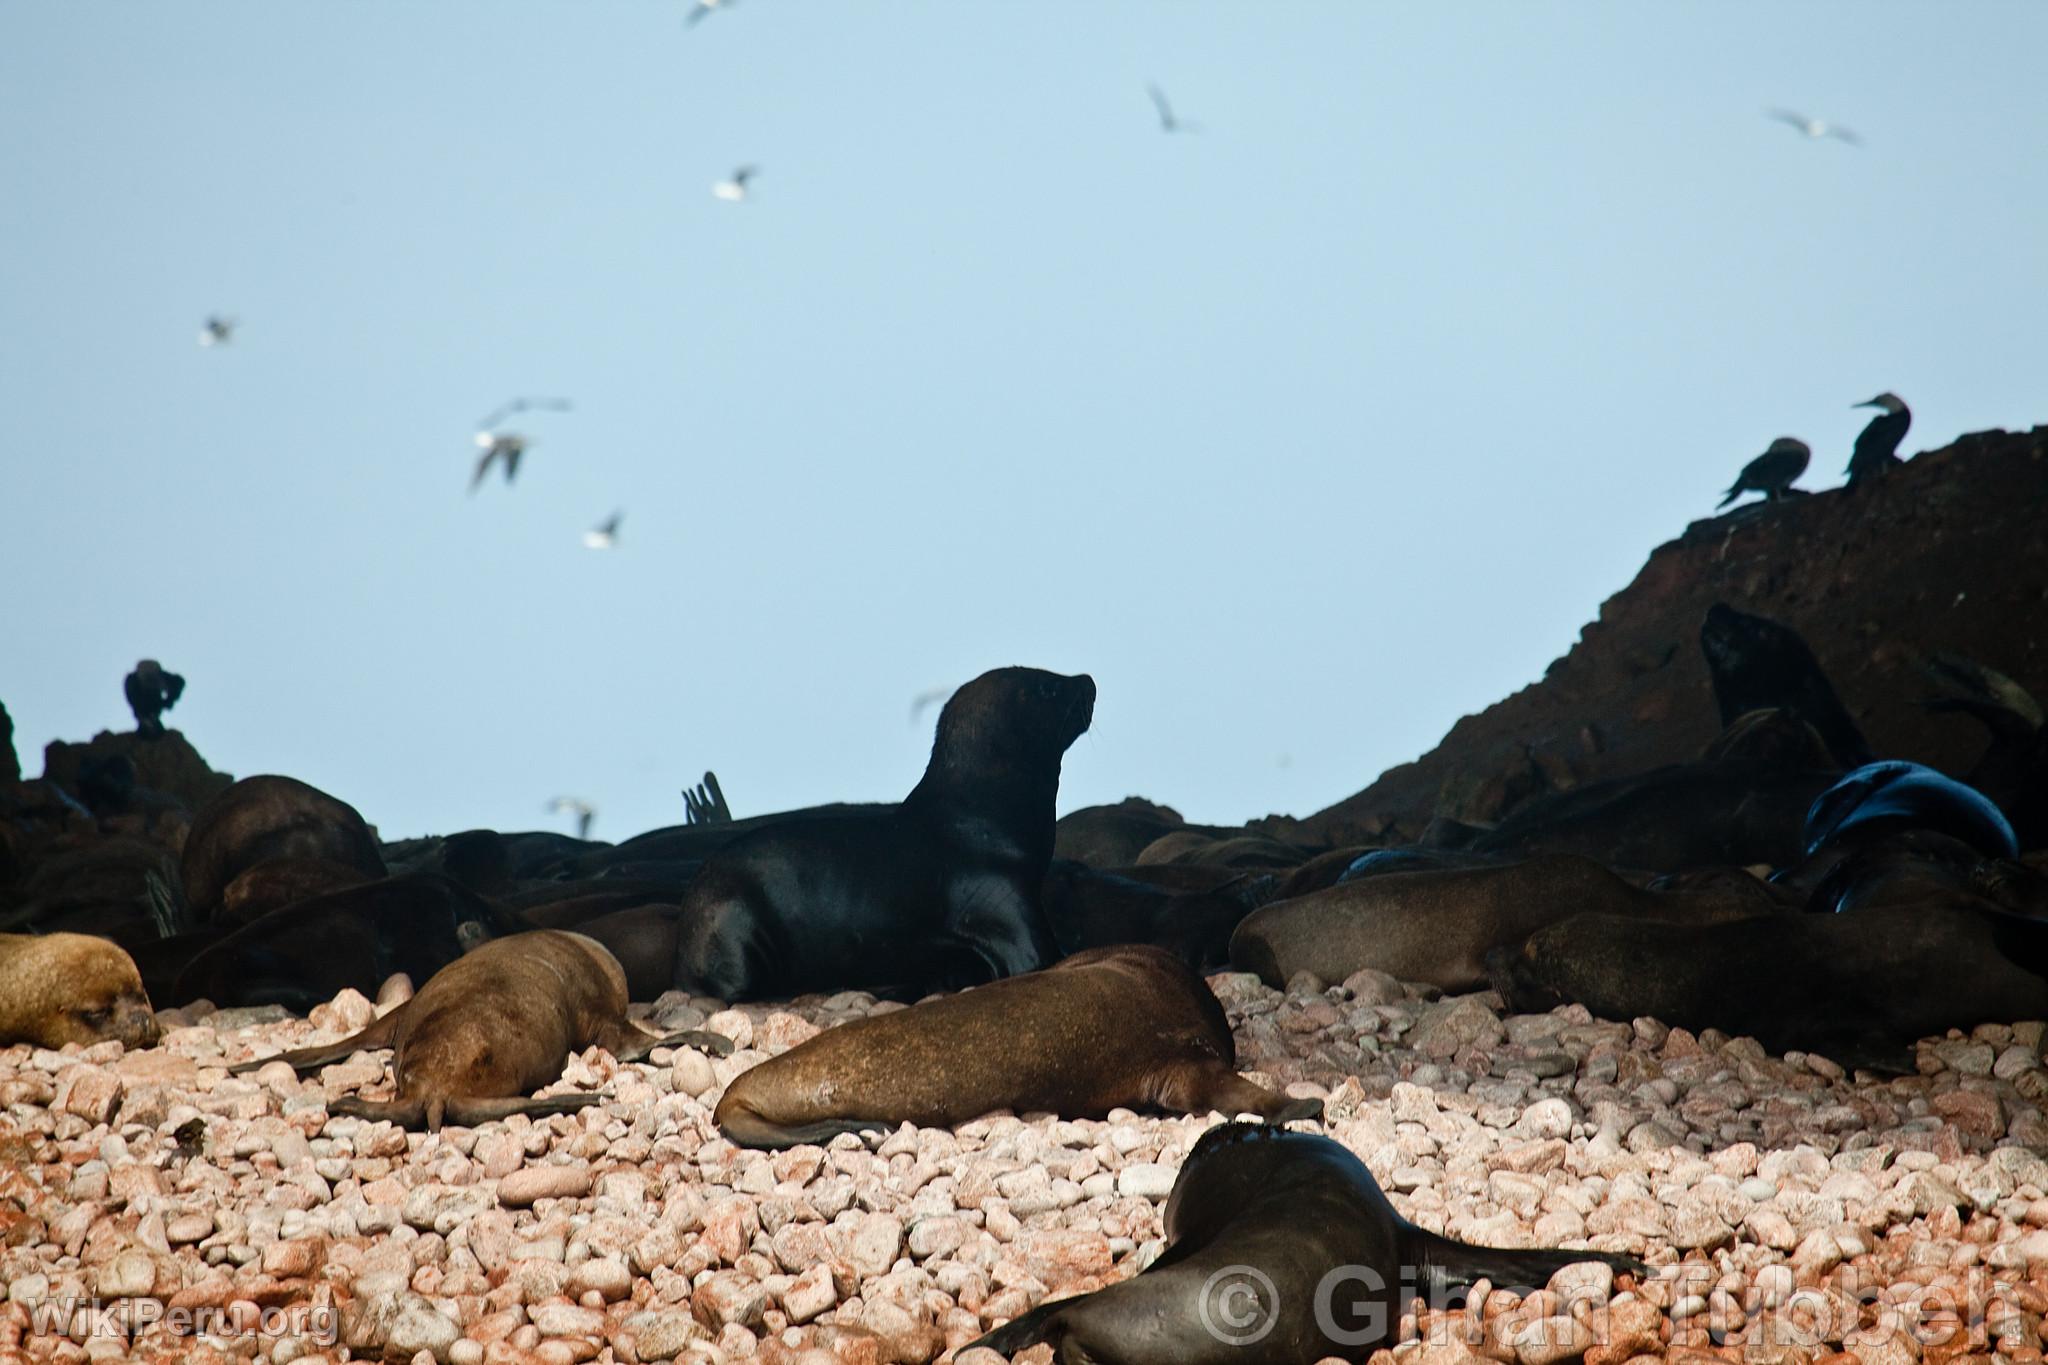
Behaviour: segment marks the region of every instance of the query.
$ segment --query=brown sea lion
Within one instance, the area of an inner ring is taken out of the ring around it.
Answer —
[[[1013,666],[987,672],[959,689],[944,705],[925,774],[901,804],[854,814],[780,822],[743,837],[712,855],[683,898],[684,916],[673,985],[700,994],[736,1001],[849,988],[908,998],[1034,970],[1059,958],[1038,901],[1052,851],[1061,757],[1091,722],[1096,690],[1093,679]]]
[[[375,879],[356,866],[318,857],[269,858],[244,870],[225,886],[214,921],[227,929],[250,923],[270,913],[307,899],[363,884]]]
[[[1236,1074],[1234,1041],[1224,1012],[1204,982],[1163,949],[1124,945],[1080,953],[1049,968],[834,1027],[739,1076],[728,1086],[713,1115],[723,1134],[741,1146],[777,1148],[824,1141],[834,1134],[910,1124],[944,1128],[998,1109],[1052,1112],[1068,1118],[1100,1117],[1117,1107],[1184,1113],[1256,1113],[1274,1122],[1316,1117],[1322,1104],[1270,1092]]]
[[[1534,1290],[1567,1265],[1595,1261],[1640,1278],[1647,1268],[1633,1257],[1585,1251],[1491,1248],[1461,1243],[1415,1226],[1399,1215],[1363,1163],[1340,1143],[1318,1134],[1234,1122],[1212,1128],[1197,1141],[1182,1167],[1163,1215],[1167,1248],[1146,1271],[1096,1292],[1044,1303],[962,1349],[959,1360],[982,1347],[1010,1358],[1038,1343],[1051,1343],[1054,1361],[1110,1365],[1299,1365],[1330,1358],[1361,1362],[1395,1337],[1401,1315],[1418,1295],[1433,1309],[1447,1308],[1453,1295],[1483,1279],[1498,1289]]]
[[[281,1059],[303,1073],[342,1060],[360,1051],[391,1048],[396,1099],[383,1103],[345,1097],[330,1104],[330,1112],[435,1129],[447,1121],[466,1126],[518,1114],[570,1113],[602,1099],[591,1093],[532,1100],[531,1093],[560,1079],[566,1057],[595,1045],[622,1061],[638,1060],[656,1046],[692,1046],[726,1055],[731,1040],[698,1030],[659,1037],[628,1020],[626,979],[617,961],[600,944],[580,934],[541,930],[493,940],[440,970],[410,999],[362,1031],[338,1042],[253,1060],[233,1069],[246,1072]]]
[[[1043,884],[1043,909],[1063,953],[1122,944],[1151,944],[1165,949],[1195,971],[1217,971],[1227,965],[1231,932],[1248,913],[1271,898],[1274,874],[1233,873],[1225,884],[1215,889],[1179,891],[1069,860],[1054,859]]]
[[[1644,918],[1706,920],[1771,912],[1779,908],[1759,882],[1750,889],[1722,882],[1702,891],[1646,892],[1591,860],[1561,855],[1498,867],[1386,874],[1345,882],[1321,892],[1264,906],[1240,923],[1231,941],[1231,963],[1279,988],[1300,971],[1336,983],[1367,967],[1457,993],[1486,988],[1485,953],[1499,945],[1520,943],[1539,928],[1575,914],[1593,911]]]
[[[0,1046],[22,1042],[53,1049],[72,1043],[87,1045],[111,1039],[131,1048],[150,1047],[159,1041],[160,1031],[135,964],[118,946],[104,939],[76,934],[63,933],[46,935],[0,934]]]
[[[353,807],[309,785],[287,777],[264,775],[238,781],[200,810],[184,843],[180,870],[186,908],[198,922],[204,922],[218,906],[228,884],[242,872],[271,857],[320,858],[360,869],[368,879],[386,876],[386,865],[366,823]]]
[[[1137,854],[1136,865],[1175,864],[1214,865],[1244,870],[1257,869],[1279,870],[1297,868],[1311,857],[1311,850],[1260,835],[1235,834],[1218,839],[1198,830],[1176,830],[1162,837]]]
[[[1174,809],[1133,796],[1113,805],[1085,807],[1060,817],[1056,824],[1055,856],[1100,868],[1118,868],[1133,865],[1140,851],[1167,833],[1189,828],[1213,837],[1225,834],[1224,830],[1206,827],[1191,827]]]

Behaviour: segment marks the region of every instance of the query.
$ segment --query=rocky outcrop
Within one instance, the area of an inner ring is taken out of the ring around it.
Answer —
[[[1292,832],[1337,844],[1417,836],[1434,816],[1491,823],[1531,796],[1696,758],[1721,725],[1697,634],[1708,607],[1719,601],[1795,628],[1805,638],[1878,755],[1918,760],[1958,775],[1968,772],[1985,747],[1985,733],[1966,717],[1925,711],[1921,661],[1938,650],[1959,653],[2011,677],[2040,698],[2048,691],[2048,426],[2027,433],[1981,432],[1910,460],[1873,485],[1757,504],[1698,522],[1655,551],[1632,583],[1601,606],[1598,618],[1538,682],[1456,725],[1433,751],[1385,773],[1361,793],[1287,827]]]

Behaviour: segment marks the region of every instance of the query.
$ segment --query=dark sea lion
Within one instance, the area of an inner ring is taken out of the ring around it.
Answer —
[[[900,805],[866,813],[781,822],[748,835],[712,856],[686,894],[674,985],[729,1001],[852,988],[913,997],[1033,970],[1056,959],[1059,951],[1039,908],[1040,887],[1052,854],[1055,804],[1062,755],[1091,722],[1094,681],[1027,668],[1003,668],[984,674],[955,692],[943,708],[926,774]]]
[[[2048,1018],[2048,926],[1953,899],[1871,908],[1847,915],[1795,914],[1711,924],[1688,924],[1600,914],[1578,915],[1540,930],[1519,947],[1498,948],[1487,961],[1494,986],[1515,1012],[1540,1012],[1573,1001],[1606,1018],[1624,1021],[1648,1015],[1671,1025],[1753,1036],[1773,1052],[1796,1048],[1875,1069],[1911,1070],[1910,1045],[1918,1039],[1985,1023]]]
[[[1308,894],[1336,885],[1361,858],[1382,850],[1377,847],[1354,846],[1326,850],[1316,854],[1298,866],[1285,872],[1271,899],[1285,899]]]
[[[242,872],[269,858],[318,858],[358,868],[371,879],[386,876],[386,866],[366,823],[353,807],[309,785],[288,777],[264,775],[241,779],[211,801],[197,814],[183,849],[181,869],[185,906],[201,923],[214,912],[228,883]]]
[[[225,928],[239,927],[297,902],[376,880],[357,866],[317,857],[269,858],[242,871],[223,888],[220,905],[212,919]]]
[[[1524,858],[1544,853],[1579,854],[1608,865],[1661,873],[1710,866],[1790,866],[1802,857],[1801,827],[1807,808],[1840,774],[1835,770],[1808,772],[1750,759],[1674,765],[1629,778],[1590,783],[1566,792],[1535,798],[1516,808],[1498,828],[1475,841],[1471,851],[1507,858]]]
[[[88,1045],[111,1039],[129,1048],[146,1048],[159,1042],[160,1031],[135,963],[118,946],[102,938],[62,933],[46,935],[0,934],[0,1046],[23,1042],[54,1050],[71,1043]]]
[[[177,972],[166,1001],[174,1006],[204,997],[219,1006],[276,1004],[302,1014],[348,987],[371,996],[388,976],[401,972],[421,981],[459,957],[479,939],[495,938],[525,926],[446,877],[423,873],[389,878],[297,902],[211,941],[195,935],[195,953]]]
[[[1503,866],[1509,860],[1497,855],[1477,853],[1462,849],[1409,845],[1363,851],[1346,866],[1333,885],[1346,883],[1368,877],[1420,871],[1442,871]]]
[[[2039,702],[2026,689],[2004,674],[1956,654],[1938,654],[1924,666],[1942,692],[1920,703],[1926,710],[1966,714],[1983,726],[1989,741],[1984,751],[1963,780],[1996,802],[2010,821],[2022,849],[2048,848],[2048,716]]]
[[[637,1001],[653,1001],[669,989],[682,925],[682,909],[674,903],[644,903],[586,919],[576,924],[575,931],[600,943],[618,960],[626,975],[630,999]]]
[[[1173,864],[1213,865],[1241,869],[1294,869],[1305,863],[1311,855],[1310,850],[1264,836],[1239,834],[1219,839],[1194,830],[1178,830],[1163,836],[1140,852],[1136,865]]]
[[[1765,618],[1740,612],[1724,603],[1714,603],[1701,626],[1700,643],[1708,665],[1724,729],[1747,712],[1768,708],[1779,708],[1807,722],[1820,735],[1841,767],[1847,768],[1870,762],[1874,755],[1804,639],[1793,629]]]
[[[1959,898],[1981,899],[2009,913],[2048,919],[2048,876],[2017,861],[1987,858],[1972,846],[1949,836],[1921,829],[1905,829],[1825,850],[1784,880],[1786,890],[1807,889],[1805,907],[1818,913],[1852,913],[1883,905]]]
[[[163,845],[153,840],[125,836],[105,837],[64,835],[46,844],[10,899],[9,909],[0,912],[0,930],[25,925],[53,927],[83,914],[112,914],[109,925],[123,919],[139,925],[150,922],[151,879],[164,886],[175,876],[176,859]]]
[[[1166,950],[1197,972],[1219,970],[1227,965],[1230,934],[1247,913],[1270,898],[1271,875],[1238,874],[1215,890],[1179,891],[1056,858],[1048,870],[1043,889],[1043,907],[1048,923],[1063,953],[1122,944],[1151,944]]]
[[[1794,711],[1783,707],[1767,707],[1742,713],[1724,726],[1722,732],[1702,751],[1702,762],[1711,763],[1729,760],[1755,760],[1793,771],[1827,771],[1839,766],[1826,742],[1813,725]]]
[[[1077,954],[1055,966],[836,1026],[740,1075],[728,1086],[713,1115],[724,1136],[743,1146],[776,1148],[825,1141],[837,1133],[910,1124],[945,1128],[999,1109],[1096,1119],[1119,1107],[1181,1113],[1256,1113],[1275,1122],[1316,1117],[1322,1104],[1267,1091],[1236,1074],[1234,1040],[1222,1008],[1203,981],[1162,949],[1124,945]]]
[[[1360,1361],[1394,1338],[1401,1313],[1417,1295],[1433,1307],[1448,1307],[1452,1294],[1485,1279],[1497,1289],[1539,1289],[1567,1265],[1591,1261],[1640,1278],[1647,1268],[1633,1257],[1593,1252],[1478,1247],[1430,1233],[1400,1217],[1363,1163],[1337,1141],[1318,1134],[1234,1122],[1211,1129],[1197,1141],[1182,1167],[1164,1213],[1166,1250],[1138,1276],[1088,1294],[1045,1303],[961,1349],[960,1358],[979,1346],[1012,1358],[1034,1344],[1050,1343],[1055,1361],[1111,1365],[1302,1365],[1327,1358]]]
[[[1055,856],[1100,868],[1119,868],[1134,865],[1143,849],[1170,832],[1190,828],[1215,837],[1226,831],[1204,827],[1191,827],[1174,809],[1134,796],[1115,804],[1080,808],[1058,819],[1055,837]]]
[[[1807,814],[1803,836],[1808,859],[1830,847],[1852,845],[1910,828],[1942,834],[1970,845],[1986,856],[2011,860],[2020,856],[2016,833],[1996,804],[1982,793],[1923,764],[1894,760],[1863,765],[1849,772],[1815,799]]]
[[[657,1046],[693,1046],[727,1055],[731,1040],[698,1030],[661,1037],[628,1020],[625,974],[603,946],[579,934],[542,930],[494,940],[437,971],[410,999],[357,1034],[341,1041],[245,1062],[233,1069],[247,1072],[281,1059],[303,1073],[345,1059],[357,1052],[390,1047],[397,1098],[386,1103],[344,1097],[329,1104],[330,1112],[437,1130],[445,1121],[467,1126],[519,1114],[569,1113],[602,1099],[593,1093],[534,1100],[531,1093],[560,1079],[566,1058],[595,1045],[622,1061],[638,1060]]]
[[[575,858],[571,867],[576,876],[592,876],[607,873],[617,865],[651,862],[700,862],[743,838],[785,824],[805,824],[848,816],[861,819],[894,808],[882,803],[835,803],[733,820],[689,823],[648,831],[613,846],[595,846]]]
[[[1652,892],[1638,888],[1606,868],[1582,858],[1559,855],[1500,867],[1390,874],[1343,883],[1326,891],[1264,906],[1241,922],[1231,940],[1231,963],[1278,988],[1303,971],[1334,984],[1365,968],[1383,971],[1402,981],[1428,983],[1454,993],[1486,987],[1486,953],[1502,944],[1519,944],[1539,928],[1593,909],[1637,919],[1659,918],[1706,919],[1771,912],[1775,907],[1760,883],[1753,892],[1721,886],[1700,892]]]

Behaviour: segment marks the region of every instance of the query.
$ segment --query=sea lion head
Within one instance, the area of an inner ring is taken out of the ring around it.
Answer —
[[[1517,1013],[1543,1013],[1568,1003],[1566,997],[1546,981],[1541,965],[1542,953],[1538,933],[1522,943],[1497,945],[1484,954],[1483,963],[1489,982],[1510,1009]]]
[[[1097,686],[1089,675],[1068,676],[1028,667],[1007,667],[988,671],[962,687],[947,702],[939,718],[932,762],[956,773],[986,776],[1056,774],[1064,751],[1090,726]]]
[[[156,1045],[161,1033],[136,966],[126,952],[110,941],[86,935],[62,933],[39,936],[0,936],[0,1036],[0,1044],[22,1040],[50,1048],[115,1040],[132,1049]]]

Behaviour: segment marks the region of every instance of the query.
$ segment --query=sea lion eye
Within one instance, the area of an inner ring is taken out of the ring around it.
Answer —
[[[86,1008],[77,1012],[80,1019],[87,1024],[94,1027],[104,1026],[112,1017],[111,1007]]]

